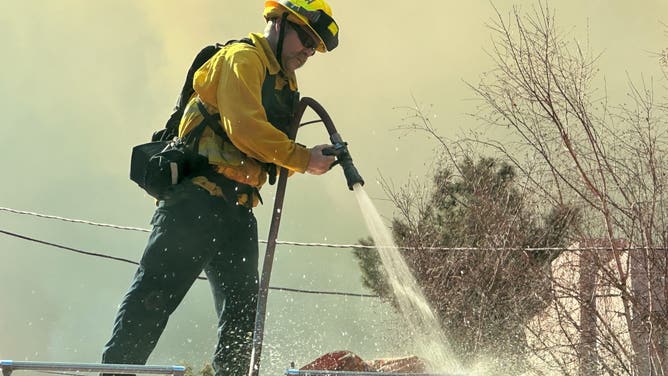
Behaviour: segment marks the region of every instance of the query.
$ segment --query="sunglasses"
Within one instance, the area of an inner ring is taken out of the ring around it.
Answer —
[[[318,47],[319,43],[315,41],[313,37],[306,31],[298,25],[292,22],[288,22],[291,28],[296,32],[299,39],[301,43],[305,48],[310,49],[315,49]]]

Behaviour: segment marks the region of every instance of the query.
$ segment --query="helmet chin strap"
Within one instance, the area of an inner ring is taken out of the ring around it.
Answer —
[[[277,45],[276,52],[276,57],[282,69],[285,67],[283,67],[282,54],[284,38],[285,33],[288,14],[288,12],[285,12],[281,17],[280,27]]]

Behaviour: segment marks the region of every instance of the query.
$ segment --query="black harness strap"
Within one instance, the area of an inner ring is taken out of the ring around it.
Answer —
[[[285,68],[283,67],[282,58],[282,53],[284,38],[286,27],[286,21],[288,16],[288,12],[286,12],[282,14],[280,28],[278,39],[276,51],[276,58],[278,61],[281,68]]]
[[[207,125],[220,137],[226,142],[232,143],[227,133],[221,128],[217,118],[208,112],[199,98],[196,101],[203,118],[202,122],[191,132],[187,135],[189,136],[193,133],[197,132],[194,139],[187,139],[186,144],[195,139],[194,151],[198,153],[199,145],[199,140],[204,129]],[[276,180],[277,170],[276,165],[272,163],[265,163],[258,161],[258,163],[262,164],[267,172],[268,176],[268,181],[270,185],[274,184]]]
[[[202,123],[206,123],[215,133],[225,141],[232,143],[227,133],[221,128],[217,118],[209,113],[204,106],[201,100],[199,98],[196,100],[198,108],[202,115],[204,119],[203,119]]]

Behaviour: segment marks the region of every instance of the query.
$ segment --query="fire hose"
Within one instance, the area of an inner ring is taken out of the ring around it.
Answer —
[[[286,168],[281,168],[277,185],[273,211],[260,281],[255,325],[253,336],[253,346],[249,372],[249,376],[258,376],[259,372],[263,340],[270,277],[273,264],[275,248],[280,224],[288,174]],[[311,108],[319,117],[324,124],[330,137],[332,147],[323,150],[323,154],[336,156],[335,164],[339,164],[343,169],[347,184],[351,191],[356,184],[364,185],[364,181],[354,165],[347,146],[336,129],[330,117],[322,106],[315,100],[305,96],[299,102],[291,125],[288,131],[288,138],[295,140],[302,118],[307,107]],[[309,122],[300,125],[310,124],[315,122]]]

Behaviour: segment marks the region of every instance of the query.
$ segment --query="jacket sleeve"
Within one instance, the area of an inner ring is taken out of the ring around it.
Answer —
[[[219,62],[220,73],[216,93],[216,104],[221,115],[222,124],[231,141],[240,151],[253,158],[299,172],[304,172],[308,166],[311,151],[289,139],[284,133],[277,129],[268,121],[262,102],[262,85],[266,74],[266,70],[259,55],[251,49],[245,49],[228,55]]]

